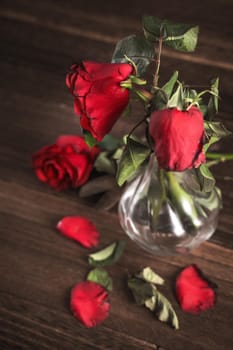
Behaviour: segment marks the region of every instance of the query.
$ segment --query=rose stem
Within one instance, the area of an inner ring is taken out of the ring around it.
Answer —
[[[231,153],[227,154],[223,153],[206,153],[206,157],[210,159],[213,159],[218,160],[222,162],[229,160],[233,160],[233,154]]]
[[[191,222],[194,226],[198,226],[200,223],[198,219],[198,215],[195,206],[193,199],[182,187],[178,182],[176,178],[174,173],[171,171],[166,172],[171,199],[171,200],[180,216],[184,217],[189,218]]]
[[[153,81],[152,91],[156,91],[158,86],[159,72],[161,59],[159,58],[161,58],[162,46],[163,41],[162,34],[159,39],[158,51],[157,56],[156,65],[156,69]]]

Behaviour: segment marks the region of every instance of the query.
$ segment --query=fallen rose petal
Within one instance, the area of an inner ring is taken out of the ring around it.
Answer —
[[[203,275],[201,271],[194,265],[190,265],[182,270],[178,276],[176,280],[176,295],[182,310],[191,313],[195,314],[213,307],[216,301],[216,294],[212,286],[212,283],[207,280]]]
[[[89,328],[94,327],[99,324],[107,318],[109,314],[110,306],[108,300],[107,302],[108,294],[107,290],[100,285],[94,282],[90,281],[85,281],[75,285],[72,290],[71,293],[70,307],[72,312],[76,318],[80,320],[85,326]]]
[[[89,220],[83,217],[75,216],[68,216],[63,218],[63,219],[59,221],[56,227],[62,234],[76,241],[85,247],[88,248],[94,247],[98,245],[99,241],[100,235],[93,223]]]

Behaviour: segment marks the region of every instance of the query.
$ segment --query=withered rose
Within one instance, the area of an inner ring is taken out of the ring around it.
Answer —
[[[70,304],[71,310],[75,317],[81,321],[87,328],[93,327],[99,324],[107,318],[109,314],[110,306],[109,302],[107,301],[108,297],[108,293],[106,289],[100,285],[94,282],[89,281],[85,281],[79,283],[74,286],[71,292],[71,297]]]
[[[74,109],[76,114],[81,117],[80,121],[82,128],[91,133],[93,137],[99,141],[109,132],[126,107],[129,101],[129,90],[120,86],[121,83],[126,80],[133,71],[132,65],[125,63],[100,63],[85,61],[78,65],[71,66],[70,72],[67,76],[66,83],[71,92],[74,97]]]
[[[191,107],[189,110],[181,111],[175,108],[155,111],[151,114],[149,129],[150,134],[154,142],[154,150],[160,167],[167,170],[182,171],[186,169],[195,168],[205,162],[205,155],[203,151],[204,125],[203,115],[199,109],[195,107]]]
[[[69,135],[59,136],[54,145],[45,146],[33,155],[32,161],[37,176],[39,180],[46,183],[57,190],[65,189],[71,187],[75,188],[80,186],[87,181],[93,168],[93,164],[100,151],[98,147],[91,148],[87,145],[82,137]]]

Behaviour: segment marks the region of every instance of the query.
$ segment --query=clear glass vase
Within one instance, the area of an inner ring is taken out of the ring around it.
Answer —
[[[197,176],[196,170],[194,169],[181,172],[167,172],[158,168],[157,160],[152,154],[148,166],[142,170],[126,188],[119,202],[119,215],[121,226],[131,239],[141,247],[153,254],[160,255],[174,255],[180,253],[187,253],[209,239],[216,229],[217,225],[219,211],[221,207],[221,198],[220,191],[215,187],[209,192],[201,191]]]

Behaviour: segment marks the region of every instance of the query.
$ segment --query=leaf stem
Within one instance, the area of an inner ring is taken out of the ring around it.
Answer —
[[[161,194],[157,202],[155,202],[155,196],[153,192],[154,191],[150,191],[149,196],[150,203],[152,211],[152,216],[151,218],[153,226],[157,224],[158,217],[163,204],[166,199],[166,193],[165,176],[165,172],[163,169],[159,168],[158,169],[158,177],[161,188]]]
[[[209,167],[211,167],[215,165],[218,165],[219,163],[231,160],[233,160],[233,156],[232,152],[231,154],[213,153],[206,153],[206,156],[207,160],[206,165]],[[208,160],[208,159],[213,159],[209,161]]]
[[[223,162],[229,160],[233,160],[233,153],[206,153],[206,158],[207,158],[220,161],[221,162]]]
[[[146,116],[137,123],[131,130],[127,136],[127,139],[129,139],[133,132],[144,122],[146,122],[146,120],[148,116],[147,114]]]
[[[162,193],[162,198],[161,196],[162,202],[166,199],[166,193],[165,178],[165,171],[163,169],[159,168],[159,180],[161,185]]]
[[[233,181],[233,177],[229,176],[215,176],[216,180],[227,181]]]

